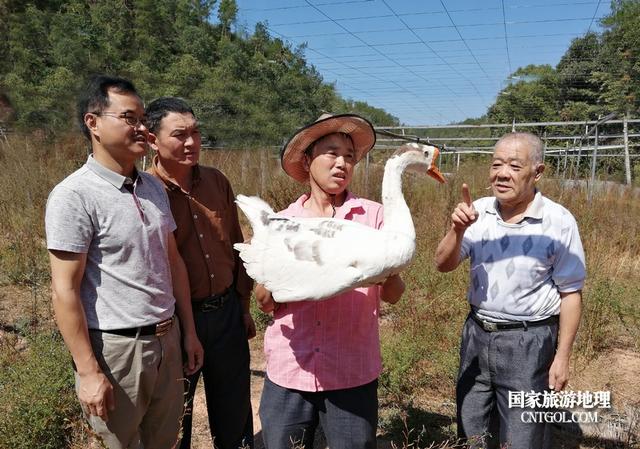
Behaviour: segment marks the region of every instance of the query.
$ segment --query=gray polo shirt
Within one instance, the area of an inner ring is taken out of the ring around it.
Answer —
[[[49,195],[45,220],[48,249],[87,254],[86,266],[81,285],[81,297],[89,328],[105,330],[137,327],[167,319],[174,314],[175,305],[168,256],[168,236],[176,228],[164,188],[153,176],[140,171],[135,182],[108,169],[89,156],[87,163],[56,186]]]
[[[500,215],[495,197],[487,197],[476,200],[473,205],[479,214],[478,220],[465,231],[461,251],[461,260],[470,256],[471,262],[468,300],[479,316],[492,321],[528,320],[535,321],[559,314],[561,301],[560,294],[582,290],[585,278],[585,257],[575,219],[567,209],[537,192],[521,221],[515,224],[505,223]]]

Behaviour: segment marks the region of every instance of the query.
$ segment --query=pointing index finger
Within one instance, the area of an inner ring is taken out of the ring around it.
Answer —
[[[464,203],[468,205],[470,208],[472,205],[472,201],[468,185],[464,182],[462,185],[462,196]]]

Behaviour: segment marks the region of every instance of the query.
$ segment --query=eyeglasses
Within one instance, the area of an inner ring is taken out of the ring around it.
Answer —
[[[146,116],[141,117],[141,118],[129,115],[123,114],[119,114],[110,112],[106,112],[93,112],[94,115],[101,116],[101,115],[110,116],[124,120],[127,125],[137,128],[141,124],[147,128],[148,128],[148,120]]]

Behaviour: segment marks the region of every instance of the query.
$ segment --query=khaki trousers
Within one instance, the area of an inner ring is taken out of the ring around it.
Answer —
[[[183,401],[184,381],[178,320],[174,317],[174,323],[168,333],[162,336],[146,336],[126,337],[99,331],[90,331],[90,338],[94,353],[102,369],[114,388],[115,409],[109,412],[107,423],[98,417],[85,415],[91,426],[109,449],[169,449],[175,447],[179,440],[180,424],[184,405]],[[76,372],[76,393],[78,390],[79,378]]]

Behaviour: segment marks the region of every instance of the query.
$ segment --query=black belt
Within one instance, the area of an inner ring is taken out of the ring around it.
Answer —
[[[209,312],[222,308],[231,296],[232,287],[229,287],[219,294],[214,295],[204,298],[192,298],[192,307],[194,311]]]
[[[504,330],[526,329],[529,327],[534,327],[558,323],[559,319],[557,314],[545,319],[536,321],[524,321],[502,322],[494,322],[488,321],[479,317],[472,311],[469,316],[481,327],[487,332],[492,332]]]
[[[147,336],[151,335],[160,336],[167,334],[173,325],[173,317],[166,320],[153,324],[135,328],[134,328],[103,330],[96,330],[92,329],[90,330],[95,331],[112,334],[129,337],[142,336]]]

